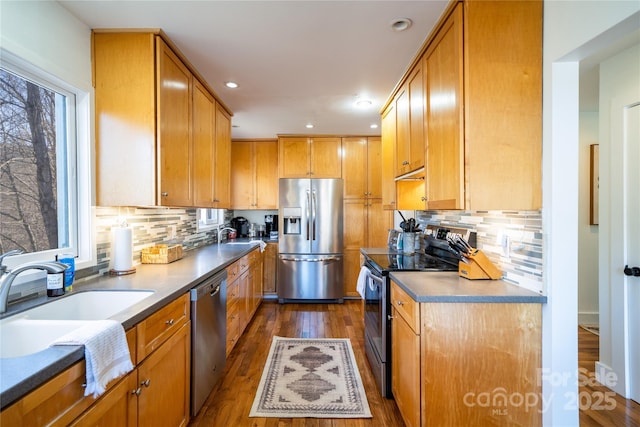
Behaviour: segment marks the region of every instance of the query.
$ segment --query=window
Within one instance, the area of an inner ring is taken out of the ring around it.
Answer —
[[[79,218],[78,195],[76,111],[78,91],[68,87],[53,77],[2,51],[3,59],[0,70],[0,253],[18,249],[29,255],[21,255],[21,261],[44,260],[53,260],[57,254],[64,252],[80,255],[78,224],[88,222]],[[89,187],[87,178],[82,186]]]
[[[206,231],[217,227],[224,224],[224,209],[197,209],[198,223],[198,231]]]

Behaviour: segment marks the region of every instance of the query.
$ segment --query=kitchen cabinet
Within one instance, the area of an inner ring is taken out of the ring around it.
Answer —
[[[397,209],[430,210],[458,209],[475,210],[536,210],[541,208],[542,86],[542,1],[499,2],[469,1],[452,3],[417,56],[413,67],[409,70],[388,104],[396,107],[397,162],[400,167],[405,160],[406,140],[411,138],[410,86],[419,74],[423,74],[426,147],[425,173],[396,183]],[[383,111],[383,117],[389,111],[388,106]]]
[[[278,243],[268,242],[263,255],[263,290],[265,295],[277,295],[277,270],[278,248]]]
[[[190,384],[190,330],[188,294],[184,294],[126,332],[134,369],[126,375],[110,382],[104,394],[95,399],[91,396],[84,396],[86,365],[83,359],[4,410],[0,416],[1,424],[14,426],[57,425],[91,426],[97,425],[138,426],[153,425],[186,426],[189,420]]]
[[[231,165],[232,209],[278,209],[278,140],[234,140],[231,145]]]
[[[213,203],[211,207],[218,209],[231,207],[231,184],[230,168],[231,146],[231,114],[217,102],[216,105],[215,151],[214,168],[214,186]]]
[[[540,396],[541,336],[541,305],[530,303],[468,303],[416,302],[396,283],[392,281],[391,295],[392,313],[392,388],[396,402],[406,424],[410,426],[454,425],[542,425],[541,402],[532,402],[532,406],[509,403],[509,396]],[[491,393],[494,405],[480,404],[478,400]],[[443,371],[450,374],[443,380]]]
[[[219,152],[217,143],[224,145],[224,135],[230,141],[230,114],[200,80],[196,72],[184,59],[161,32],[138,31],[124,32],[109,30],[93,30],[93,77],[95,89],[96,155],[96,192],[97,204],[103,206],[131,205],[136,206],[179,206],[228,207],[229,199],[224,203],[212,206],[212,200],[207,201],[206,195],[212,172],[203,161],[227,170],[227,187],[230,150]],[[211,158],[211,147],[202,147],[208,143],[213,147],[215,158]],[[211,101],[215,101],[215,116],[209,116],[213,113]]]
[[[395,100],[396,112],[396,125],[397,129],[396,142],[396,177],[423,168],[425,164],[425,150],[426,144],[424,136],[424,86],[422,64],[417,64],[398,93]]]
[[[238,340],[253,317],[263,298],[262,263],[262,252],[257,248],[226,268],[227,272],[227,331],[226,354],[230,354]]]
[[[340,137],[317,137],[295,136],[280,136],[278,141],[279,149],[279,178],[342,178],[341,163],[341,148],[342,142]]]
[[[381,154],[382,158],[381,175],[381,193],[383,209],[388,210],[396,210],[396,188],[395,175],[396,153],[396,116],[395,103],[390,103],[382,114],[381,123]]]
[[[343,142],[343,150],[342,165],[344,185],[343,236],[343,280],[346,297],[360,297],[355,288],[360,268],[360,247],[386,247],[387,230],[393,226],[393,212],[384,211],[382,205],[382,180],[381,176],[382,164],[382,141],[380,137],[344,137]]]
[[[360,249],[364,247],[386,247],[388,230],[393,227],[393,211],[384,210],[382,206],[382,199],[343,199],[343,278],[345,297],[360,297],[356,289],[357,280],[361,266],[360,257]]]
[[[464,205],[464,127],[462,98],[463,92],[463,37],[462,6],[458,5],[441,28],[424,56],[423,62],[426,73],[426,98],[427,134],[428,146],[427,150],[428,164],[426,171],[425,187],[426,199],[422,203],[428,210],[445,209],[462,209]]]

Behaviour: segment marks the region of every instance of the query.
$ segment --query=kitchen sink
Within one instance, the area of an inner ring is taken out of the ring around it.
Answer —
[[[87,324],[88,322],[107,319],[152,295],[155,291],[114,291],[108,290],[100,291],[96,290],[73,293],[69,295],[30,309],[18,313],[14,315],[0,320],[0,358],[17,357],[28,355],[45,349],[58,338],[70,332]]]
[[[0,321],[0,358],[21,357],[41,351],[49,347],[52,342],[66,334],[87,324],[87,321],[73,320],[30,320],[14,316]]]
[[[26,319],[45,320],[103,320],[108,318],[152,295],[155,291],[147,290],[140,291],[104,290],[96,290],[94,291],[85,291],[71,294],[53,301],[16,314],[16,316]]]

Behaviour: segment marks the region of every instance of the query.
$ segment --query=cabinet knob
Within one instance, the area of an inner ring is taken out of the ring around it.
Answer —
[[[406,160],[402,162],[403,167],[404,166],[409,165],[409,161]]]
[[[145,387],[149,387],[150,383],[150,379],[148,379],[146,380],[141,382],[140,385],[144,386]]]
[[[132,396],[133,395],[140,396],[142,389],[140,388],[138,388],[131,391]]]
[[[166,321],[165,324],[170,326],[174,324],[174,319],[170,319]]]
[[[422,201],[424,202],[428,200],[426,196],[422,196],[421,198],[421,202]]]
[[[404,303],[403,301],[397,301],[397,305],[401,306],[405,304]]]
[[[168,197],[168,192],[162,192],[161,195],[163,197]]]

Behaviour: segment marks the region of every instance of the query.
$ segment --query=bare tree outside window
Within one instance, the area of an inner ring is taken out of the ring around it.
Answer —
[[[59,248],[56,139],[62,129],[56,129],[56,125],[59,121],[60,105],[65,103],[65,97],[55,92],[0,68],[0,253],[19,248],[27,253]]]

